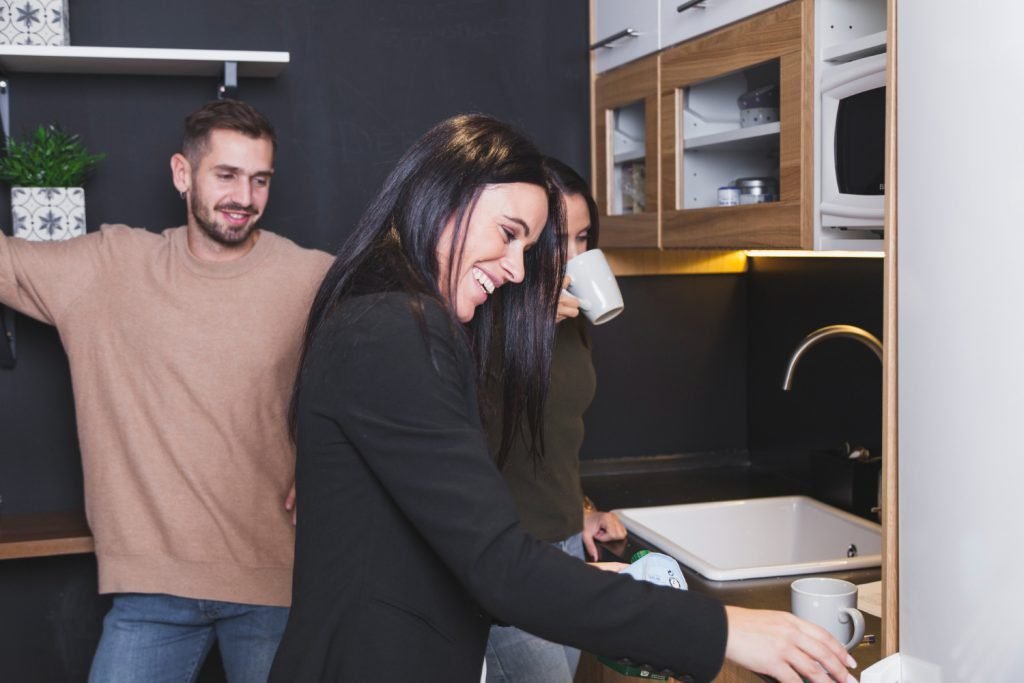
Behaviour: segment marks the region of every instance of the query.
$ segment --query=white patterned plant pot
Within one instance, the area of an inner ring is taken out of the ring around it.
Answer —
[[[67,8],[67,0],[0,0],[0,44],[15,45],[47,45],[56,46],[69,44],[69,28]]]
[[[69,239],[85,234],[85,205],[84,190],[80,188],[13,187],[11,191],[12,214],[14,229],[14,236],[33,241],[56,241]]]

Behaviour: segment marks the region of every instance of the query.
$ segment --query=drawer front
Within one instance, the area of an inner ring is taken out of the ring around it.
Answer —
[[[594,0],[595,35],[592,43],[598,43],[627,30],[637,34],[635,37],[623,37],[611,43],[606,47],[595,48],[595,69],[599,73],[621,65],[657,51],[659,47],[659,11],[658,0]]]
[[[680,7],[691,4],[686,0],[660,0],[661,28],[661,42],[659,47],[665,47],[679,43],[776,6],[789,0],[704,0],[699,4],[679,11]]]

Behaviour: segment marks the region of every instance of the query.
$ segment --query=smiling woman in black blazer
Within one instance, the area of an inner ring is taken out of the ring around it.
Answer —
[[[486,372],[492,331],[500,330],[505,398],[502,409],[506,423],[530,425],[528,439],[537,444],[564,252],[562,207],[535,147],[506,125],[484,116],[459,116],[437,125],[406,153],[340,253],[320,289],[310,315],[294,407],[298,452],[296,479],[299,507],[292,611],[270,678],[275,683],[393,681],[478,682],[489,626],[497,619],[551,640],[673,671],[682,680],[707,681],[718,672],[724,656],[783,681],[828,680],[814,660],[845,681],[844,650],[826,633],[787,614],[729,608],[697,594],[660,587],[589,567],[521,531],[512,499],[492,459],[480,423],[479,385]]]

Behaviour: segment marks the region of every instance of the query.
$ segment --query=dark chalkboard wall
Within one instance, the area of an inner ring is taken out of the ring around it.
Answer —
[[[835,449],[845,441],[868,448],[873,454],[881,454],[882,380],[881,363],[868,348],[848,339],[830,339],[811,349],[799,361],[789,393],[780,389],[788,358],[801,340],[812,330],[831,324],[849,324],[861,327],[883,340],[882,319],[883,260],[875,259],[754,258],[749,261],[749,447],[755,449],[805,448],[810,449]]]
[[[616,458],[705,451],[800,451],[840,449],[845,440],[879,454],[881,443],[881,367],[870,350],[849,340],[830,340],[809,351],[799,366],[790,393],[780,389],[788,357],[803,337],[816,328],[839,323],[857,325],[882,338],[882,260],[858,258],[750,258],[746,274],[619,278],[627,310],[617,319],[593,330],[593,356],[598,379],[597,393],[587,415],[583,459]]]
[[[546,151],[583,170],[589,166],[587,0],[509,0],[178,0],[174,2],[124,2],[120,0],[71,0],[70,11],[72,44],[83,45],[288,51],[292,61],[277,80],[241,79],[239,96],[261,109],[275,123],[280,140],[272,198],[263,224],[305,246],[336,250],[391,166],[412,141],[440,119],[466,110],[488,113],[516,124]],[[87,217],[90,230],[105,222],[122,222],[155,230],[184,223],[184,208],[169,180],[168,159],[178,149],[183,117],[216,94],[217,80],[196,78],[42,75],[11,74],[13,132],[20,136],[41,123],[58,122],[109,156],[87,186]],[[67,364],[54,330],[19,317],[19,366],[0,375],[0,514],[81,508],[81,477]],[[0,681],[65,683],[84,680],[106,601],[95,596],[95,562],[85,557],[0,562]],[[0,191],[0,224],[9,232],[7,192]],[[204,671],[204,680],[219,680],[215,665]]]
[[[598,380],[596,396],[587,414],[583,459],[615,458],[688,452],[745,449],[747,440],[747,276],[731,274],[619,278],[626,308],[622,315],[607,324],[593,328],[593,358]]]

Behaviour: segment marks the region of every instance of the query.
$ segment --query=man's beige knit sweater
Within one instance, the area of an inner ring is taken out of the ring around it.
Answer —
[[[239,260],[222,263],[200,261],[188,250],[184,226],[157,234],[124,226],[105,226],[98,232],[61,243],[36,243],[0,236],[0,302],[57,327],[70,362],[84,475],[86,511],[95,539],[101,593],[142,592],[275,606],[290,604],[294,533],[283,502],[293,480],[294,454],[285,418],[310,302],[332,259],[325,253],[301,248],[286,239],[263,230],[253,249]]]

